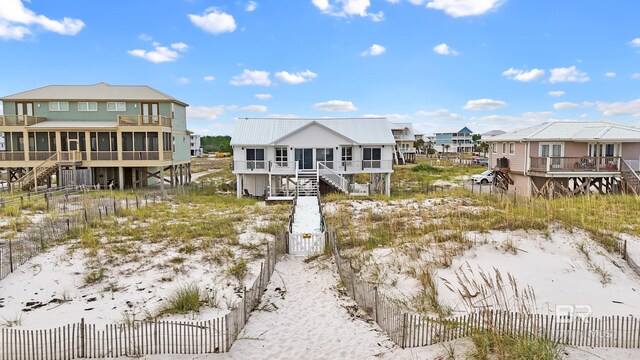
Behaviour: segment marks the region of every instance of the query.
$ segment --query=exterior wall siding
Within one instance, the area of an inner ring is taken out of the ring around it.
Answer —
[[[622,146],[622,157],[626,160],[640,160],[640,142],[636,142],[638,143],[623,143]]]
[[[508,159],[509,163],[509,167],[512,172],[523,173],[527,170],[527,155],[526,150],[528,144],[524,143],[515,142],[515,153],[510,155],[509,150],[509,142],[506,143],[505,153],[503,151],[503,142],[497,142],[497,153],[493,153],[492,149],[492,145],[490,144],[488,153],[489,165],[490,168],[493,168],[497,166],[497,159],[504,157]]]

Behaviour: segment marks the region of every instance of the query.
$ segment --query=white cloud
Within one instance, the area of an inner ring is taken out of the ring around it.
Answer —
[[[333,100],[329,100],[331,101],[316,103],[314,106],[315,109],[331,112],[335,112],[354,111],[358,109],[351,101]]]
[[[452,113],[447,109],[439,109],[434,111],[427,111],[421,110],[416,113],[417,116],[441,119],[454,120],[461,120],[465,118],[463,116],[456,113]]]
[[[219,105],[210,107],[204,106],[191,106],[187,107],[187,118],[200,119],[215,120],[224,113],[225,109],[225,105]]]
[[[250,105],[242,108],[241,109],[242,111],[251,112],[267,112],[267,107],[263,105]]]
[[[374,44],[367,49],[367,50],[362,52],[360,56],[378,56],[386,52],[386,48],[383,46],[378,44]]]
[[[505,0],[432,0],[427,3],[427,7],[430,8],[444,11],[447,14],[453,17],[460,17],[481,15],[498,8]],[[421,3],[418,1],[410,1],[413,3]]]
[[[148,35],[143,33],[138,36],[138,39],[142,41],[151,41],[152,39],[152,37]]]
[[[607,72],[606,71],[605,76],[609,78],[613,78],[616,77],[617,74],[614,72]]]
[[[208,75],[203,77],[203,80],[207,82],[210,82],[215,80],[215,77],[210,75]]]
[[[464,109],[469,110],[493,110],[503,108],[507,105],[506,102],[497,100],[488,99],[484,98],[486,99],[481,99],[469,100],[464,107]]]
[[[186,52],[188,49],[189,51],[189,46],[187,44],[183,42],[178,42],[180,43],[175,43],[171,44],[171,48],[180,52]]]
[[[548,94],[549,96],[554,97],[560,97],[566,94],[566,92],[564,91],[549,91]]]
[[[153,63],[172,62],[176,61],[179,57],[178,52],[167,47],[161,45],[160,43],[155,42],[151,45],[155,48],[150,51],[139,49],[129,50],[128,53],[133,56],[142,58]],[[181,52],[185,51],[189,48],[186,44],[182,43],[178,43],[176,44],[172,44],[172,47],[177,46]]]
[[[63,35],[75,35],[83,29],[85,25],[82,20],[65,17],[61,20],[53,20],[43,15],[39,15],[24,6],[22,0],[2,0],[0,3],[0,38],[8,40],[21,40],[33,33],[29,26],[34,25],[48,31]]]
[[[312,4],[318,8],[322,13],[333,16],[340,17],[353,17],[357,16],[362,17],[369,17],[372,21],[377,22],[384,20],[384,13],[380,11],[376,13],[372,13],[368,11],[371,4],[369,0],[311,0]]]
[[[189,79],[186,77],[180,77],[178,80],[180,84],[187,84],[189,83]]]
[[[254,85],[271,86],[270,73],[266,71],[255,71],[244,69],[242,74],[237,75],[233,76],[230,84],[237,86]]]
[[[545,75],[545,70],[535,68],[529,71],[526,71],[518,69],[510,68],[502,73],[502,75],[511,79],[518,81],[525,82],[529,82],[543,78]]]
[[[581,105],[580,104],[572,102],[556,102],[558,103],[554,103],[553,107],[557,110],[575,108]]]
[[[446,43],[443,43],[438,45],[434,46],[433,51],[438,54],[448,56],[446,55],[457,56],[459,53],[455,50],[451,49]]]
[[[233,32],[236,28],[236,24],[233,16],[223,12],[216,8],[210,8],[205,11],[203,15],[196,15],[190,14],[188,16],[192,23],[203,30],[216,35],[228,32]]]
[[[636,99],[628,102],[615,102],[611,103],[603,102],[598,102],[595,107],[600,111],[606,116],[614,116],[625,115],[640,116],[640,99]]]
[[[634,47],[640,47],[640,37],[633,39],[630,43],[631,46]]]
[[[580,82],[580,83],[589,81],[590,79],[587,73],[581,72],[577,70],[575,66],[572,66],[567,68],[557,68],[551,69],[551,75],[549,79],[549,83],[566,82]]]
[[[640,79],[640,73],[634,73],[631,75],[631,79]]]
[[[323,12],[325,12],[329,11],[330,7],[329,1],[327,0],[312,0],[313,5],[314,5]]]
[[[246,4],[245,9],[245,11],[250,12],[252,12],[256,10],[258,6],[258,3],[254,1],[250,1]]]
[[[262,93],[261,94],[257,94],[253,95],[256,96],[254,97],[260,100],[268,100],[272,98],[272,94]]]
[[[309,70],[294,73],[290,73],[286,71],[277,72],[274,76],[278,81],[289,84],[299,84],[310,81],[318,76]]]

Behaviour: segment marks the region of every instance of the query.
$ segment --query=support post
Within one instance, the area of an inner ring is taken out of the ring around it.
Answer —
[[[124,190],[124,169],[123,167],[119,167],[119,187],[120,190]]]

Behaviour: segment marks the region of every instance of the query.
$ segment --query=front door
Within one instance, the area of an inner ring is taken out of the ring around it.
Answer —
[[[33,116],[33,103],[22,103],[18,102],[20,103],[16,103],[16,112],[17,118],[19,123],[23,123],[26,119],[25,116]]]
[[[142,123],[145,124],[150,124],[148,123],[156,124],[158,123],[159,107],[159,103],[142,103],[141,106]]]
[[[295,148],[295,161],[298,161],[298,169],[314,169],[313,162],[313,148]]]

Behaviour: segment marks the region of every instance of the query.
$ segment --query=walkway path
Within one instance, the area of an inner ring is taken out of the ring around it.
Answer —
[[[355,311],[354,302],[339,296],[335,288],[337,281],[331,270],[317,268],[303,262],[301,258],[287,257],[276,265],[275,273],[258,309],[253,312],[243,332],[226,355],[228,359],[369,359],[388,351],[395,346],[375,324],[350,315]]]
[[[318,199],[316,196],[302,196],[297,198],[297,202],[296,207],[292,232],[293,234],[308,233],[322,233],[320,226],[321,224],[321,218],[319,210]]]

